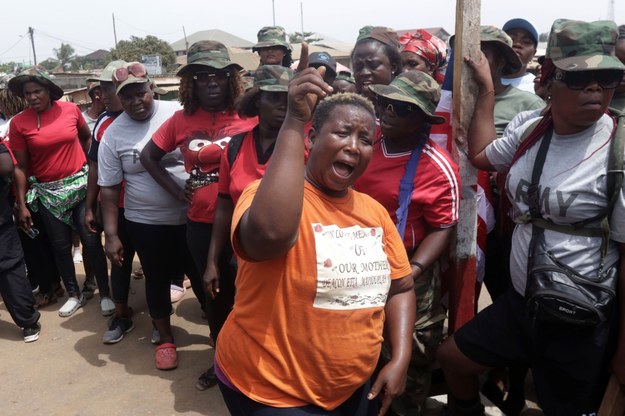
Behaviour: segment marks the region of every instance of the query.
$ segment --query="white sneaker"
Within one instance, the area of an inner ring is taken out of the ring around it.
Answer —
[[[58,311],[59,316],[64,317],[68,317],[72,315],[82,306],[86,303],[86,300],[82,294],[81,294],[80,298],[76,297],[70,297],[65,303]]]
[[[115,305],[111,298],[109,297],[101,297],[100,302],[101,314],[104,316],[108,316],[112,315],[115,311]]]
[[[72,248],[73,258],[73,262],[76,263],[82,263],[83,261],[83,259],[80,247],[74,247]]]

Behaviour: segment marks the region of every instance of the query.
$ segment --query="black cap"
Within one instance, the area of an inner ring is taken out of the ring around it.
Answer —
[[[336,76],[336,70],[337,64],[335,59],[330,55],[326,52],[314,52],[309,55],[309,67],[313,67],[317,68],[320,66],[324,66]]]

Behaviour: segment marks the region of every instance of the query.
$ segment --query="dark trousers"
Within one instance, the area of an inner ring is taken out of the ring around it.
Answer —
[[[338,416],[374,416],[378,414],[378,400],[368,400],[366,395],[370,392],[371,385],[370,381],[356,390],[352,396],[351,396],[336,409],[329,411],[313,405],[308,405],[299,407],[281,408],[274,407],[262,404],[252,400],[243,394],[228,387],[220,381],[219,386],[224,400],[232,416],[302,416],[315,415]]]
[[[32,239],[23,232],[18,231],[19,238],[24,252],[24,258],[27,269],[27,275],[33,291],[38,285],[41,293],[48,294],[52,291],[52,284],[60,282],[60,276],[53,254],[48,234],[45,227],[42,222],[41,217],[39,212],[32,212],[33,227],[39,230],[39,234],[36,238]]]
[[[186,225],[156,225],[144,224],[126,220],[127,231],[139,257],[145,276],[145,286],[146,298],[150,315],[154,319],[164,319],[169,317],[171,310],[170,286],[172,278],[184,273],[190,276],[197,273],[186,243]]]
[[[128,304],[128,295],[130,287],[130,282],[132,270],[132,265],[135,253],[135,249],[128,233],[124,212],[124,208],[120,208],[118,218],[118,236],[123,246],[123,252],[124,260],[121,267],[111,265],[111,285],[114,303]]]
[[[45,207],[41,206],[40,211],[42,220],[49,235],[56,263],[69,296],[77,296],[80,291],[77,281],[72,255],[72,227],[53,216]],[[100,233],[89,233],[84,226],[85,202],[84,200],[71,210],[72,224],[79,234],[83,245],[85,254],[93,269],[101,296],[110,296],[106,258],[101,241]]]
[[[20,260],[18,263],[6,270],[0,270],[0,293],[7,309],[16,325],[22,328],[32,326],[39,321],[40,313],[34,307],[35,302],[29,282],[26,273],[24,261]]]
[[[219,333],[234,304],[236,267],[233,263],[233,255],[231,246],[228,244],[219,261],[220,277],[220,291],[217,297],[213,299],[209,296],[205,295],[202,277],[206,268],[208,249],[210,244],[212,229],[212,224],[201,223],[188,220],[187,227],[187,243],[199,274],[196,283],[191,276],[192,287],[198,298],[205,306],[205,310],[211,335],[214,341],[216,341]],[[201,297],[197,294],[201,292]]]

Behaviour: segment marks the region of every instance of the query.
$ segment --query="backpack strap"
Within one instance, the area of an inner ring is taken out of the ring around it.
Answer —
[[[236,135],[232,137],[228,143],[227,158],[230,167],[232,167],[234,162],[236,159],[240,150],[243,140],[248,132],[244,132]]]

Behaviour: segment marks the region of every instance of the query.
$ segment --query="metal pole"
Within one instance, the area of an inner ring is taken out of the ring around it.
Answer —
[[[275,0],[272,0],[272,4],[273,20],[273,26],[277,25],[276,24],[275,13]]]
[[[187,38],[186,33],[185,27],[183,26],[182,26],[185,42],[185,55],[187,54],[188,50],[189,47]]]
[[[32,48],[33,54],[33,59],[35,67],[37,65],[37,61],[35,49],[34,40],[34,29],[31,27],[29,27],[29,33],[31,41]]]
[[[114,38],[116,54],[117,54],[117,46],[118,44],[116,32],[116,27],[114,13],[112,13],[112,20],[113,26]],[[117,56],[116,57],[117,59]]]
[[[301,18],[301,25],[302,43],[304,40],[304,21],[303,6],[303,2],[300,2]]]

